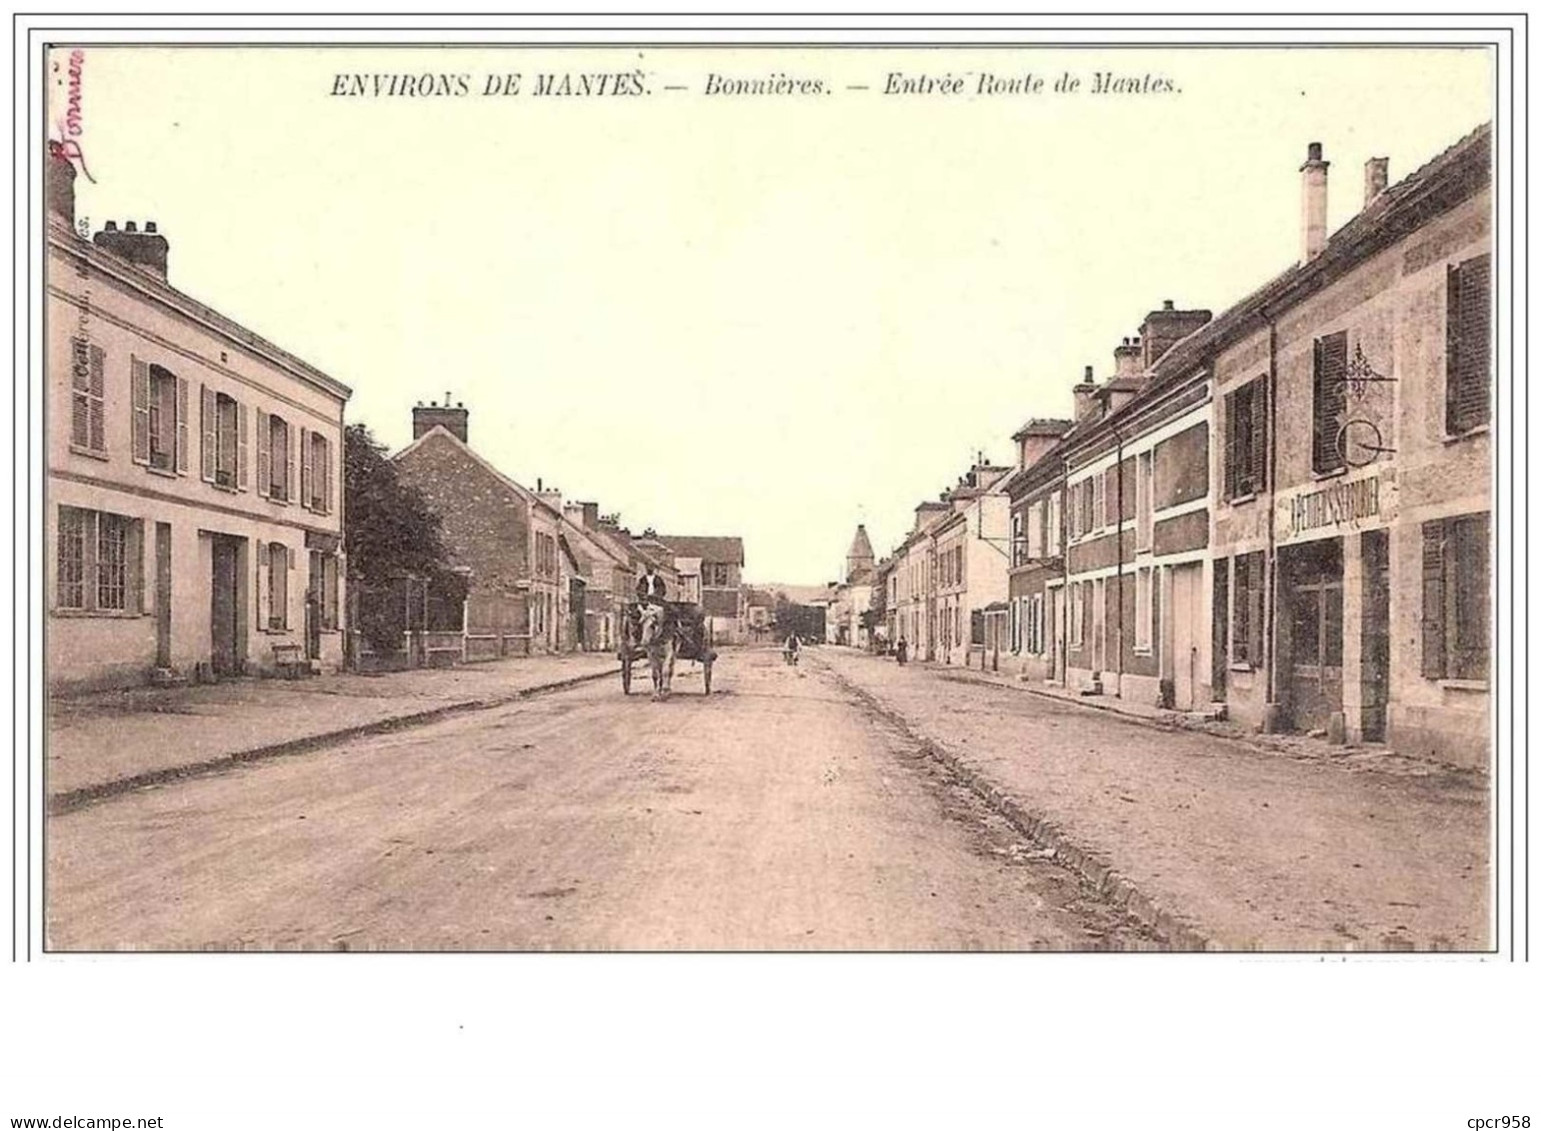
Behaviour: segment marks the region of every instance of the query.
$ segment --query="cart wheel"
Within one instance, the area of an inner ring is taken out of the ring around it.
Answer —
[[[623,657],[621,660],[621,678],[623,689],[623,694],[629,695],[631,687],[632,674],[631,667],[631,661],[629,657]]]

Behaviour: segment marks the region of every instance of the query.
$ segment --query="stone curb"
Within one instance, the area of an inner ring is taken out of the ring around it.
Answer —
[[[617,675],[618,668],[524,688],[512,693],[487,699],[464,700],[433,708],[221,755],[203,761],[158,769],[60,792],[47,798],[47,811],[50,816],[63,815],[91,803],[150,786],[177,780],[214,774],[241,764],[322,749],[356,738],[406,729],[439,721],[458,714],[497,708],[540,694],[557,691]]]
[[[1203,951],[1220,949],[1183,916],[1164,908],[1091,850],[1079,845],[1043,814],[1031,811],[942,744],[916,730],[902,715],[880,702],[876,697],[826,666],[833,678],[871,711],[907,735],[923,753],[944,765],[976,796],[1032,842],[1054,850],[1055,857],[1103,899],[1126,912],[1133,919],[1154,933],[1172,951]]]

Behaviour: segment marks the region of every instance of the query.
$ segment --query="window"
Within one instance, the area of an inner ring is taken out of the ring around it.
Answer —
[[[1107,505],[1104,476],[1100,475],[1093,475],[1087,482],[1090,500],[1090,512],[1089,529],[1094,531],[1103,529],[1107,524]]]
[[[702,583],[705,587],[718,588],[731,588],[731,569],[729,563],[704,563],[702,567]]]
[[[293,461],[290,445],[291,428],[287,421],[277,415],[265,414],[267,427],[263,429],[259,420],[259,445],[265,432],[268,454],[267,496],[275,501],[287,502],[290,498]],[[262,453],[259,447],[259,480],[263,462]],[[220,449],[224,449],[223,436]]]
[[[1043,508],[1041,503],[1034,503],[1029,510],[1028,521],[1028,542],[1027,549],[1028,557],[1032,559],[1040,559],[1044,556],[1043,537]]]
[[[332,631],[339,628],[338,613],[338,560],[335,554],[312,550],[310,554],[309,599],[314,605],[320,631]]]
[[[1264,553],[1256,552],[1237,556],[1234,560],[1231,654],[1236,662],[1259,667],[1263,661],[1263,601],[1265,581]]]
[[[72,354],[71,447],[95,455],[106,455],[105,437],[104,382],[105,355],[102,349],[82,339],[72,339]]]
[[[1152,571],[1151,567],[1141,567],[1136,573],[1135,612],[1135,650],[1149,653],[1152,648],[1153,628]]]
[[[1013,566],[1022,566],[1031,555],[1029,548],[1025,545],[1023,539],[1023,516],[1020,509],[1012,512],[1011,521],[1011,532],[1012,562]]]
[[[1258,378],[1227,395],[1225,402],[1225,481],[1226,498],[1232,499],[1254,495],[1266,489],[1267,446],[1266,441],[1266,382]]]
[[[1053,557],[1058,555],[1060,551],[1061,507],[1060,495],[1057,493],[1049,497],[1046,528],[1047,556]]]
[[[1423,523],[1423,609],[1422,620],[1423,656],[1422,673],[1426,678],[1486,681],[1489,675],[1489,515],[1485,513]]]
[[[1136,530],[1138,550],[1146,550],[1151,547],[1153,539],[1153,451],[1144,451],[1136,456]]]
[[[302,458],[301,469],[301,502],[305,508],[317,513],[326,514],[331,513],[332,483],[332,462],[331,447],[326,437],[320,433],[301,429]]]
[[[85,609],[86,532],[88,512],[70,507],[60,507],[58,520],[57,577],[57,607],[67,609]]]
[[[1023,644],[1023,619],[1022,614],[1024,603],[1023,598],[1011,602],[1009,609],[1009,615],[1010,649],[1013,654],[1021,653]]]
[[[266,626],[269,630],[283,631],[288,629],[288,574],[290,567],[289,549],[281,543],[269,543],[266,548],[267,585],[268,603]]]
[[[202,423],[201,478],[227,490],[245,490],[248,478],[247,431],[247,408],[230,397],[205,385],[202,391]],[[270,474],[262,466],[268,452],[266,415],[259,411],[259,461],[258,488],[260,494],[267,495]]]
[[[1070,588],[1070,643],[1078,648],[1082,646],[1084,638],[1083,632],[1084,626],[1086,593],[1089,583],[1083,582],[1072,582]]]
[[[1446,431],[1453,435],[1463,433],[1487,423],[1490,419],[1491,357],[1490,324],[1490,260],[1488,255],[1481,255],[1447,269],[1447,328]]]
[[[1344,459],[1337,443],[1346,407],[1347,353],[1347,331],[1340,332],[1315,340],[1313,400],[1313,469],[1318,472],[1329,472],[1344,467]]]
[[[136,357],[132,362],[132,459],[136,462],[161,472],[185,474],[188,460],[188,399],[187,382],[159,366],[147,364]]]
[[[89,612],[136,613],[142,612],[142,521],[115,514],[62,506],[58,510],[55,605],[60,610]]]

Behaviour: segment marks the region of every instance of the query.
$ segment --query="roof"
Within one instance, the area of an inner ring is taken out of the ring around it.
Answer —
[[[870,558],[874,557],[872,546],[867,534],[864,524],[859,524],[847,555],[848,558]]]
[[[1075,422],[1069,419],[1053,418],[1031,418],[1011,438],[1018,442],[1025,438],[1033,436],[1041,436],[1058,437],[1063,435],[1073,427]]]
[[[569,545],[565,543],[565,536],[580,538],[595,546],[617,563],[629,568],[631,564],[629,558],[618,552],[616,547],[608,541],[595,536],[597,532],[588,530],[574,523],[561,512],[532,491],[503,473],[443,425],[435,425],[410,445],[390,457],[392,461],[398,461],[433,440],[438,443],[446,440],[496,478],[508,492],[538,510],[542,510],[557,523],[559,539],[564,539],[563,550],[576,562]]]
[[[1396,184],[1388,187],[1328,239],[1321,252],[1309,260],[1294,264],[1178,342],[1154,362],[1141,391],[1116,411],[1073,431],[1072,442],[1101,433],[1101,424],[1132,415],[1186,376],[1190,375],[1212,354],[1267,320],[1271,314],[1306,297],[1401,237],[1478,192],[1490,181],[1492,122],[1482,124]]]
[[[50,216],[48,235],[51,244],[63,251],[80,257],[101,273],[133,287],[190,319],[200,323],[323,391],[344,401],[351,397],[351,388],[227,316],[189,296],[158,275],[79,237],[60,219]]]
[[[673,551],[677,557],[694,557],[708,562],[744,564],[744,550],[742,538],[733,536],[681,536],[658,534],[656,540]]]

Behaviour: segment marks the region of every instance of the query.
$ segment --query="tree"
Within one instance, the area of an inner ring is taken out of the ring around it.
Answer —
[[[444,543],[439,519],[419,490],[401,481],[395,465],[363,424],[345,428],[344,478],[345,530],[350,577],[365,595],[373,588],[377,593],[408,577],[425,581],[433,593],[455,604],[464,599],[466,580],[453,569],[451,555]],[[373,647],[398,648],[401,628],[390,608],[387,616],[370,616],[374,601],[361,608],[361,629]]]

